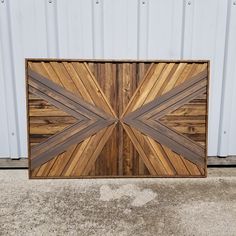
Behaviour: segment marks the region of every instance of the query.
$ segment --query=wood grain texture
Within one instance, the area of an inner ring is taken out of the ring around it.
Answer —
[[[206,176],[207,122],[208,87],[208,74],[209,66],[207,61],[130,61],[68,60],[30,59],[26,61],[27,96],[29,144],[29,178],[74,178],[97,177],[202,177]]]

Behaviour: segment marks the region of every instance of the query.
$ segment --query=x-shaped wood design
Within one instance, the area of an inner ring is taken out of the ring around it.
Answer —
[[[120,118],[114,111],[109,102],[86,63],[81,63],[77,64],[72,62],[70,63],[64,63],[63,67],[49,67],[45,68],[50,78],[37,72],[37,68],[33,66],[29,66],[27,74],[28,80],[28,90],[31,95],[43,100],[65,114],[64,116],[74,120],[66,127],[40,142],[30,148],[30,161],[31,177],[47,176],[51,172],[56,176],[64,177],[85,176],[89,174],[104,146],[117,125],[121,124],[123,128],[128,135],[150,174],[154,176],[169,176],[182,175],[178,172],[180,167],[176,166],[181,160],[187,168],[191,171],[200,175],[204,175],[205,159],[205,147],[199,143],[174,128],[169,126],[165,121],[166,117],[186,105],[206,94],[207,80],[207,69],[202,70],[190,78],[178,83],[175,77],[178,72],[178,67],[173,66],[168,73],[168,77],[169,83],[173,83],[169,90],[160,92],[158,83],[165,83],[166,78],[163,73],[167,73],[160,65],[153,64],[149,69],[124,111]],[[57,80],[52,68],[60,73],[67,73],[68,77],[63,79]],[[153,93],[153,99],[148,98],[147,94]],[[72,82],[76,85],[72,90]],[[69,77],[71,81],[71,85],[67,80]],[[73,89],[77,89],[74,93]]]

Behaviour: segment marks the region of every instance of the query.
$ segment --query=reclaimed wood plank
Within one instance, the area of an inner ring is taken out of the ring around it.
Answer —
[[[208,83],[208,61],[137,61],[133,60],[125,61],[107,60],[62,60],[30,59],[27,63],[27,81],[29,140],[30,168],[29,173],[32,178],[73,178],[118,176],[123,177],[141,176],[164,177],[199,177],[206,176],[206,155],[207,111],[208,95],[207,91]]]

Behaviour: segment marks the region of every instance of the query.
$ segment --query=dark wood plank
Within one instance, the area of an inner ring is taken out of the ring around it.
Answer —
[[[103,118],[111,117],[110,115],[106,114],[103,110],[88,103],[78,97],[75,96],[61,87],[55,84],[49,80],[32,71],[28,74],[30,75],[29,82],[29,84],[36,89],[47,95],[49,97],[53,97],[55,101],[56,100],[76,111],[81,114],[82,112],[88,113],[88,111],[92,111],[90,113],[91,116],[95,114]]]
[[[107,121],[101,120],[103,121],[98,121],[94,123],[87,125],[84,127],[79,123],[55,135],[49,139],[44,142],[33,147],[31,151],[31,167],[32,169],[48,161],[54,157],[55,156],[67,150],[67,148],[74,144],[79,143],[84,140],[88,137],[92,135],[97,133],[100,130],[114,123],[113,121]],[[49,143],[53,145],[52,146],[47,143],[51,142]],[[82,131],[81,127],[83,127]]]
[[[204,166],[204,161],[205,151],[202,147],[195,144],[189,138],[189,140],[185,137],[184,136],[180,137],[181,136],[168,128],[164,127],[163,125],[158,122],[150,122],[149,120],[149,125],[138,120],[126,120],[125,123],[148,135],[158,142],[165,145],[173,150],[179,154],[182,155],[187,158],[187,159],[200,166]],[[153,130],[153,127],[155,127],[155,130]]]
[[[129,113],[128,115],[124,117],[124,120],[127,116],[127,118],[132,119],[136,118],[142,114],[149,113],[150,115],[148,116],[149,118],[151,114],[150,110],[154,110],[156,111],[157,110],[152,108],[160,107],[162,103],[163,104],[166,104],[168,100],[170,100],[175,104],[179,99],[180,101],[184,99],[183,103],[180,104],[180,106],[196,97],[200,94],[204,93],[207,81],[206,82],[207,71],[202,71],[204,72],[200,73],[196,76],[187,82],[173,89],[169,92],[155,99],[147,104],[143,106],[142,106],[133,112]],[[195,92],[194,96],[189,97],[189,95],[194,92]],[[192,88],[191,90],[189,89]]]
[[[78,60],[30,60],[27,67],[28,109],[30,172],[32,178],[68,178],[117,176],[122,177],[140,176],[171,177],[200,177],[206,175],[206,157],[207,109],[208,95],[207,91],[208,67],[206,61],[154,61]]]

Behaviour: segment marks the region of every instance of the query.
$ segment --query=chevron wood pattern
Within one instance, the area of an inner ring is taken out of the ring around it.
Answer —
[[[208,80],[209,65],[207,61],[121,61],[75,60],[27,59],[26,64],[29,152],[29,178],[74,178],[97,177],[132,177],[136,176],[155,177],[206,177],[207,127]]]

